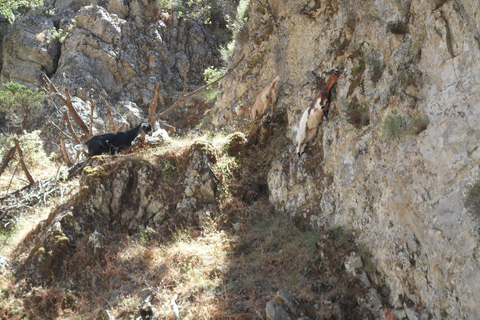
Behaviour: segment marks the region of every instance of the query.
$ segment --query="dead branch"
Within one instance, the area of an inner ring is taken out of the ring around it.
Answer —
[[[74,141],[78,144],[82,143],[81,142],[78,136],[73,129],[73,128],[69,119],[68,114],[65,110],[64,115],[64,119],[67,125],[68,130],[69,130],[72,135]]]
[[[155,122],[160,118],[164,116],[176,107],[178,106],[180,102],[187,98],[197,94],[198,93],[206,89],[212,85],[219,82],[221,80],[231,73],[240,63],[244,58],[244,54],[241,59],[231,68],[222,76],[215,80],[205,85],[190,93],[184,95],[186,87],[185,85],[184,88],[183,95],[175,101],[173,105],[161,113],[156,116],[150,123],[154,123]]]
[[[72,164],[68,156],[65,145],[65,141],[62,139],[60,139],[62,154],[66,163],[69,168],[70,166],[71,168]]]
[[[178,305],[177,305],[175,300],[178,298],[178,294],[175,294],[171,301],[170,301],[173,314],[173,315],[176,320],[180,320],[181,319],[179,315],[179,310]]]
[[[87,137],[87,139],[90,137],[88,128],[84,122],[78,114],[73,106],[69,92],[67,88],[65,88],[65,91],[67,99],[67,103],[66,105],[72,117],[76,124],[80,127],[83,132]]]
[[[18,156],[20,164],[23,170],[24,171],[30,185],[34,185],[35,183],[23,159],[23,153],[20,147],[19,142],[16,138],[12,138],[15,144],[16,149]]]
[[[89,132],[89,137],[92,137],[93,123],[93,118],[94,110],[96,103],[96,102],[94,99],[91,103],[90,121]]]
[[[149,108],[148,122],[150,122],[151,121],[156,110],[157,103],[158,99],[159,91],[162,83],[158,82],[155,93],[154,99],[152,103]]]
[[[72,167],[69,168],[68,173],[66,180],[70,180],[83,170],[89,162],[91,158],[92,157],[88,157],[83,160],[78,162]]]
[[[88,132],[88,128],[78,114],[74,108],[72,104],[68,89],[66,87],[65,89],[66,97],[63,96],[53,84],[50,80],[46,75],[47,74],[42,74],[42,76],[44,80],[47,84],[52,92],[62,101],[69,111],[72,116],[72,117],[77,124],[88,138],[89,136]]]
[[[50,119],[48,121],[63,135],[68,139],[72,141],[75,141],[75,139],[67,134],[60,128]],[[79,141],[78,143],[80,143]]]
[[[155,112],[157,104],[159,91],[162,83],[158,82],[155,93],[154,99],[152,103],[150,104],[149,109],[148,122],[151,123],[153,123],[151,121]],[[140,138],[140,143],[143,144],[144,144],[145,138],[145,132],[142,132]]]
[[[5,169],[8,165],[8,164],[12,158],[13,158],[16,147],[12,147],[6,154],[3,161],[2,165],[0,168],[0,176],[2,175]]]
[[[116,132],[122,131],[124,129],[125,125],[125,123],[122,123],[116,130]]]
[[[109,123],[110,129],[112,131],[116,131],[114,122],[113,117],[111,113],[111,111],[108,105],[105,100],[105,99],[102,98],[101,100],[104,105],[106,109]]]
[[[66,99],[58,90],[53,84],[47,76],[43,72],[42,76],[44,80],[49,87],[52,93],[53,92],[65,105],[67,104],[67,100]]]

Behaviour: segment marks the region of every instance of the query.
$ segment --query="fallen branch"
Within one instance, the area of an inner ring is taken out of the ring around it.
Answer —
[[[67,104],[67,100],[66,99],[58,90],[46,75],[46,74],[43,73],[42,76],[44,80],[49,87],[52,92],[66,105]]]
[[[122,131],[124,129],[125,125],[125,123],[122,123],[116,130],[116,132]]]
[[[212,85],[219,82],[221,80],[231,73],[240,63],[244,58],[244,54],[241,59],[231,68],[223,75],[217,79],[205,85],[190,93],[186,94],[184,94],[186,86],[184,86],[184,91],[182,96],[175,101],[173,105],[161,113],[156,116],[150,123],[154,123],[155,122],[160,118],[164,116],[176,107],[177,107],[179,103],[183,100],[196,94],[206,89]]]
[[[175,301],[177,299],[178,295],[179,294],[175,294],[171,301],[171,306],[174,318],[177,320],[179,320],[181,319],[179,315],[179,310],[178,306]]]

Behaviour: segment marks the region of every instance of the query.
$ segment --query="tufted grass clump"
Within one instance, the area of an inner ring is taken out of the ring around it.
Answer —
[[[478,180],[473,184],[471,185],[466,189],[464,202],[464,206],[467,210],[469,212],[474,215],[479,216],[480,216],[480,180]]]
[[[346,109],[346,113],[347,121],[358,129],[359,129],[370,124],[370,117],[368,107],[361,105],[358,100],[354,97],[351,102]]]
[[[387,116],[385,120],[383,125],[383,129],[386,134],[388,139],[391,140],[399,140],[403,135],[404,137],[404,133],[403,129],[405,125],[405,121],[403,117],[395,110],[394,110]]]
[[[396,35],[405,35],[408,31],[408,24],[402,21],[392,21],[387,23],[387,31]]]

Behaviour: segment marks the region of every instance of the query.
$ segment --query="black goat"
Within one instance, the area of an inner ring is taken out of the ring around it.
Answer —
[[[142,122],[136,127],[131,130],[127,131],[122,131],[114,133],[109,133],[95,136],[88,140],[85,144],[88,149],[88,156],[94,156],[99,155],[103,153],[108,153],[112,155],[120,151],[125,149],[131,145],[133,141],[139,134],[143,132],[148,133],[152,131],[152,125],[146,122]]]

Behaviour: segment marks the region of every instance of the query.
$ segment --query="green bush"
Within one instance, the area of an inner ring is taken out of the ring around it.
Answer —
[[[42,92],[37,90],[33,91],[29,90],[25,86],[15,82],[10,82],[2,85],[3,90],[0,90],[0,110],[4,111],[8,114],[7,120],[9,120],[13,126],[18,127],[22,130],[28,128],[30,115],[33,109],[42,107],[42,101],[46,95]]]
[[[18,8],[25,7],[35,7],[39,6],[43,4],[43,0],[0,0],[0,15],[3,16],[11,23],[15,20],[15,16]]]

